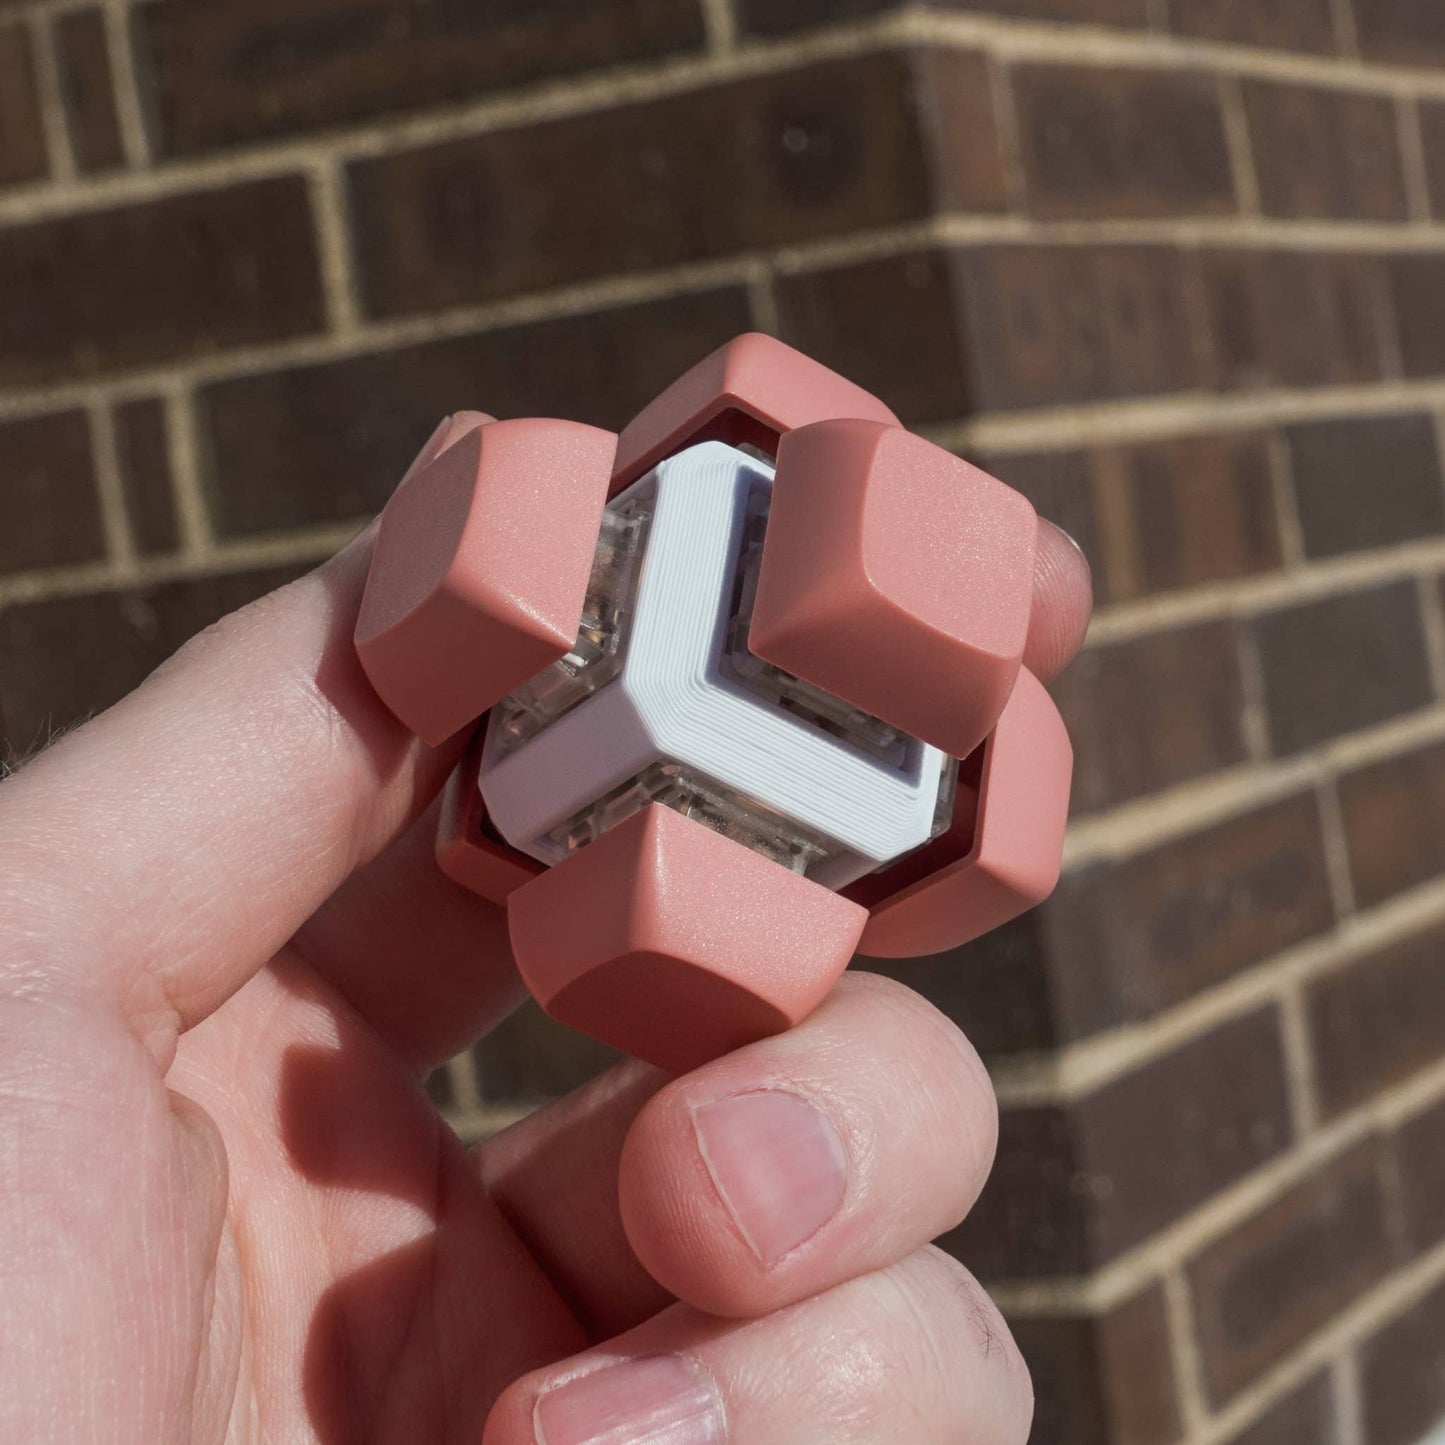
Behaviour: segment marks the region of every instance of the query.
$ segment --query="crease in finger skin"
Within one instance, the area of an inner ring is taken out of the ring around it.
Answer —
[[[728,1431],[722,1396],[714,1380],[695,1362],[679,1354],[635,1358],[611,1365],[544,1390],[533,1409],[533,1427],[537,1445],[727,1445]]]

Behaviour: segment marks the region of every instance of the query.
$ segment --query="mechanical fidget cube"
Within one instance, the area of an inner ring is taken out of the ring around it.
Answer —
[[[1058,880],[1073,756],[1061,718],[1043,687],[1021,664],[1032,602],[1037,519],[1028,501],[998,481],[907,431],[877,399],[777,341],[749,334],[709,357],[647,408],[620,436],[556,419],[494,422],[429,447],[384,511],[355,641],[365,669],[390,710],[429,744],[474,726],[474,737],[448,788],[437,857],[450,878],[506,908],[516,961],[535,996],[553,1016],[640,1057],[678,1071],[799,1022],[827,993],[856,951],[899,958],[961,946],[1043,900]]]

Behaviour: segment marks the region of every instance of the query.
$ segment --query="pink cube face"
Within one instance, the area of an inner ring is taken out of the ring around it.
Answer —
[[[613,493],[628,487],[668,456],[699,442],[715,440],[774,454],[780,435],[815,422],[839,418],[860,418],[898,425],[897,418],[881,401],[834,372],[769,336],[753,333],[739,337],[705,359],[659,397],[624,430],[619,441]]]
[[[1014,688],[1028,631],[1034,584],[1037,518],[1026,498],[966,462],[899,428],[861,421],[834,421],[803,428],[783,437],[750,641],[754,654],[959,759],[968,756],[990,734]]]
[[[392,712],[423,740],[435,746],[476,719],[511,690],[569,651],[577,633],[617,445],[613,434],[563,421],[525,420],[495,423],[471,431],[403,482],[383,513],[356,635],[358,653],[373,685]]]

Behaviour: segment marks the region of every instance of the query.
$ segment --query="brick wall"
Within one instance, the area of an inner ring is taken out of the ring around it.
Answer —
[[[1445,7],[1428,0],[597,0],[0,0],[0,690],[9,747],[20,752],[123,692],[198,626],[323,557],[374,510],[440,413],[472,406],[617,424],[698,355],[748,326],[772,330],[874,387],[913,424],[1013,480],[1094,557],[1102,607],[1087,655],[1057,689],[1079,744],[1077,811],[1064,884],[1049,908],[965,953],[896,968],[963,1020],[992,1059],[1005,1109],[998,1179],[952,1244],[994,1284],[1037,1370],[1040,1445],[1414,1445],[1445,1411],[1445,487]],[[460,1128],[477,1133],[587,1077],[604,1055],[525,1014],[433,1083]]]

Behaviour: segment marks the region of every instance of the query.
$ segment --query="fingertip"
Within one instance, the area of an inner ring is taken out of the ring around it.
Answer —
[[[1024,665],[1044,682],[1058,675],[1078,655],[1087,634],[1093,605],[1092,568],[1084,551],[1068,533],[1052,523],[1041,519],[1038,539],[1033,612],[1024,655]]]

